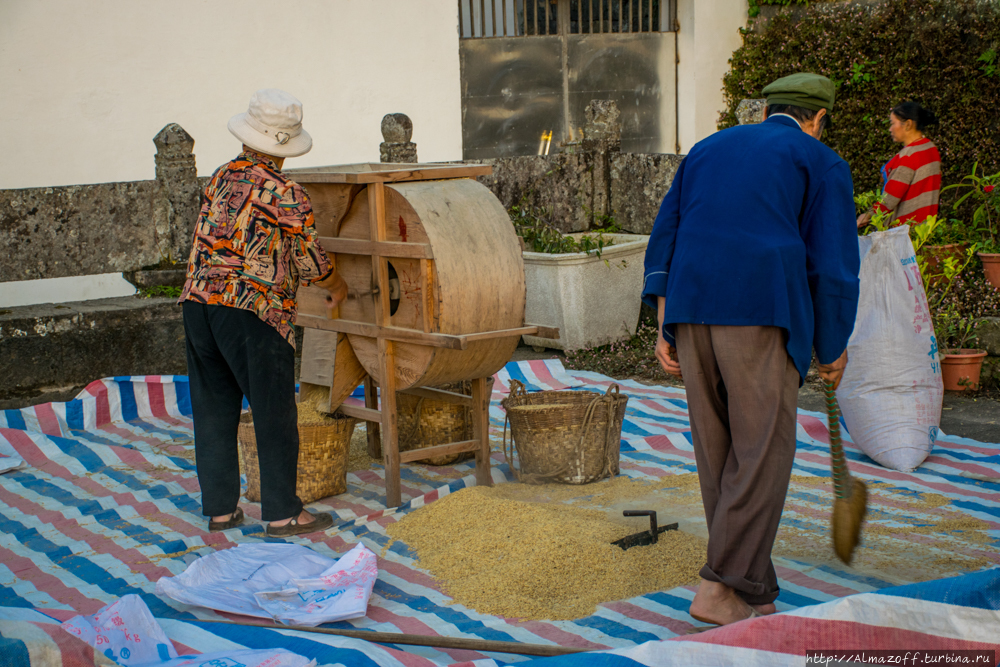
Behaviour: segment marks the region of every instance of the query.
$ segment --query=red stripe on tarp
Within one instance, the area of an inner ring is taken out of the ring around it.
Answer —
[[[828,425],[826,421],[810,415],[804,415],[800,414],[797,419],[798,423],[809,436],[823,444],[830,445]]]
[[[165,419],[170,417],[166,404],[164,386],[160,381],[146,384],[146,392],[149,403],[149,408],[152,415],[159,419]]]
[[[660,401],[655,399],[646,399],[644,398],[634,399],[630,397],[630,401],[636,402],[658,413],[670,415],[689,420],[689,414],[686,410],[682,410],[671,404],[667,405]],[[641,415],[645,413],[638,413]]]
[[[870,650],[1000,650],[1000,644],[968,641],[932,635],[923,632],[844,621],[807,618],[790,615],[778,614],[724,626],[708,632],[676,638],[668,641],[692,641],[717,645],[769,651],[804,656],[807,650],[841,650],[850,651],[862,648]]]
[[[915,483],[932,490],[947,494],[957,495],[969,499],[974,498],[996,503],[996,494],[988,491],[981,491],[971,487],[967,489],[959,489],[950,483],[918,478],[912,475],[889,469],[874,463],[870,464],[861,461],[851,460],[848,465],[853,473],[862,473],[883,481],[905,481]],[[806,452],[800,452],[796,454],[796,459],[808,462],[829,464],[829,457],[823,455]]]
[[[119,544],[114,533],[121,530],[107,527],[100,523],[96,525],[112,534],[103,534],[81,525],[77,520],[71,519],[58,512],[45,509],[36,503],[10,492],[0,486],[0,499],[10,507],[20,510],[23,514],[37,518],[41,523],[50,525],[67,538],[76,542],[85,544],[98,554],[110,556],[135,573],[141,574],[154,584],[159,578],[174,576],[169,569],[155,564],[144,554],[136,548],[125,548]],[[159,548],[154,545],[142,545],[146,547]],[[39,526],[27,526],[39,530]],[[71,552],[76,550],[70,545]],[[137,512],[142,508],[136,506]],[[148,529],[152,528],[142,525]]]
[[[675,634],[681,635],[694,626],[690,623],[664,615],[659,614],[648,609],[626,602],[604,602],[600,606],[621,614],[627,618],[646,622],[669,630]]]
[[[179,510],[177,514],[163,512],[152,502],[138,500],[132,491],[125,493],[115,493],[87,476],[78,476],[45,455],[34,441],[24,432],[11,429],[0,429],[0,435],[4,435],[25,461],[45,473],[70,482],[81,490],[97,498],[113,498],[119,506],[132,506],[141,516],[144,512],[157,514],[161,518],[162,524],[170,527],[187,537],[201,534],[207,543],[212,542],[220,533],[205,533],[182,519],[179,514],[188,514]],[[193,478],[184,481],[193,482],[197,487],[197,480]]]
[[[670,438],[664,435],[653,435],[637,440],[643,442],[653,450],[662,453],[672,453],[683,457],[686,459],[694,460],[694,455],[693,450],[687,450],[678,448],[671,442]],[[629,440],[630,444],[635,441]],[[682,432],[687,432],[687,430],[683,430]]]
[[[59,437],[63,437],[64,433],[58,416],[53,407],[53,403],[47,403],[34,406],[34,412],[38,420],[40,429],[43,434]]]
[[[108,387],[102,383],[100,391],[95,396],[95,417],[94,426],[99,428],[103,425],[111,422],[111,416],[109,395]]]
[[[530,631],[533,634],[543,639],[550,641],[559,646],[565,647],[584,648],[591,650],[602,650],[610,648],[609,646],[591,641],[582,636],[563,630],[553,622],[531,621],[521,621],[505,618],[504,621],[509,625]]]
[[[820,579],[811,577],[804,573],[793,569],[775,566],[775,570],[779,578],[783,580],[810,590],[822,592],[838,598],[856,594],[860,591]],[[816,545],[818,549],[823,548],[827,548],[827,543],[820,545]]]
[[[46,633],[57,646],[60,654],[58,664],[62,667],[92,667],[95,663],[95,649],[79,638],[64,630],[61,625],[44,623],[34,623],[34,625]],[[32,665],[36,664],[35,660],[31,660]]]
[[[386,559],[378,558],[378,569],[401,579],[414,586],[419,586],[431,590],[439,592],[443,592],[439,583],[429,575],[421,571],[409,566]]]
[[[70,607],[78,613],[93,614],[108,603],[103,601],[89,598],[79,589],[69,586],[58,577],[47,573],[32,559],[21,556],[0,544],[0,561],[20,579],[31,583],[37,590],[46,594],[59,603]]]
[[[526,362],[540,384],[544,385],[547,390],[561,390],[568,389],[569,385],[565,384],[556,378],[544,360],[536,360]]]
[[[437,636],[442,636],[430,626],[416,618],[396,614],[383,607],[369,605],[366,617],[374,622],[392,624],[405,634]],[[435,646],[435,650],[442,652],[454,660],[470,661],[487,658],[486,656],[476,651],[453,649],[448,649]],[[425,664],[438,667],[439,663],[425,661],[417,664]]]

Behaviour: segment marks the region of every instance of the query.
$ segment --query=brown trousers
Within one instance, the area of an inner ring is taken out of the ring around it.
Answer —
[[[779,590],[771,552],[781,516],[794,458],[799,375],[785,348],[785,331],[775,327],[678,324],[676,328],[677,351],[686,389],[694,449],[709,533],[707,562],[699,574],[703,579],[723,583],[736,591],[748,604],[766,604],[776,600]]]

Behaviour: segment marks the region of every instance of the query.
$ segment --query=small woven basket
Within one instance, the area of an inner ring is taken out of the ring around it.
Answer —
[[[444,401],[420,397],[397,392],[397,418],[399,437],[399,451],[407,451],[444,444],[469,440],[473,439],[473,424],[471,408]],[[474,452],[465,452],[422,459],[414,462],[438,466],[449,465],[475,456]],[[471,381],[466,381],[435,387],[439,389],[471,396]],[[491,394],[494,380],[490,377],[487,384],[487,394]]]
[[[585,484],[619,474],[620,438],[628,397],[622,394],[617,384],[612,384],[605,394],[587,391],[547,391],[528,393],[519,381],[511,380],[510,395],[502,401],[511,429],[511,446],[508,452],[505,421],[504,453],[510,468],[518,480],[527,483],[556,482],[570,484]],[[514,467],[515,449],[520,468]]]
[[[320,499],[346,492],[346,474],[348,463],[350,444],[357,420],[345,417],[335,417],[332,422],[317,425],[299,424],[299,447],[296,492],[304,504]],[[256,439],[252,416],[249,412],[241,416],[238,432],[239,453],[241,472],[246,476],[247,484],[245,496],[249,502],[260,502],[260,486]]]

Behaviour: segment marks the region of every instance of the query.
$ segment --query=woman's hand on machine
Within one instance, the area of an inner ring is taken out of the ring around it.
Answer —
[[[346,283],[335,269],[327,278],[316,283],[318,286],[328,290],[329,294],[326,299],[328,308],[332,311],[338,307],[348,297],[348,287]]]

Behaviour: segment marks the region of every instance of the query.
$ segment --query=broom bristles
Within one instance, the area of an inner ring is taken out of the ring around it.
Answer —
[[[836,498],[834,504],[832,518],[832,531],[833,545],[837,555],[843,563],[850,564],[855,549],[860,541],[861,525],[867,510],[867,492],[865,484],[860,480],[850,477],[850,491],[844,499]]]

